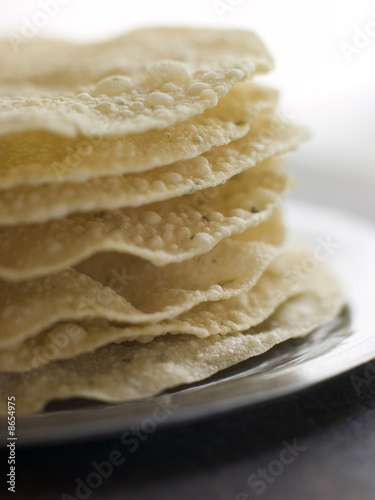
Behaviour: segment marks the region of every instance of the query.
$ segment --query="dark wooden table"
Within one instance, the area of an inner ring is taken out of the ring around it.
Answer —
[[[32,500],[87,498],[95,500],[135,500],[168,499],[241,500],[255,499],[306,500],[371,500],[375,499],[375,363],[373,367],[368,365],[295,395],[196,424],[152,433],[132,452],[120,442],[119,436],[110,440],[59,446],[17,450],[17,481],[16,494],[10,494],[9,498]],[[76,491],[78,478],[87,484],[89,474],[96,471],[92,462],[99,464],[107,460],[114,449],[125,459],[123,465],[113,466],[113,473],[96,488]],[[371,373],[371,367],[374,378],[365,383],[365,373]],[[295,451],[282,451],[294,446]],[[5,457],[2,451],[2,464]]]

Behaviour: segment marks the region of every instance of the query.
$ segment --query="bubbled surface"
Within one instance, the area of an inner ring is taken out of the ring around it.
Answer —
[[[263,72],[272,68],[272,60],[264,46],[253,33],[229,30],[214,30],[161,28],[139,30],[102,44],[80,45],[42,41],[31,41],[15,54],[9,49],[9,41],[2,41],[0,48],[2,74],[0,78],[0,135],[38,130],[42,130],[74,138],[80,133],[90,136],[100,133],[106,136],[145,132],[154,129],[161,129],[186,120],[214,106],[234,85],[258,72]]]
[[[167,335],[158,337],[149,343],[129,342],[108,345],[92,353],[86,353],[71,359],[51,363],[38,370],[22,374],[10,373],[1,373],[0,378],[1,395],[0,402],[0,412],[5,414],[7,410],[7,394],[14,394],[17,399],[17,410],[20,415],[41,410],[47,402],[57,398],[82,397],[89,397],[108,402],[119,402],[151,396],[176,385],[195,382],[246,359],[263,353],[275,345],[290,338],[304,336],[322,324],[329,322],[338,314],[344,303],[340,288],[330,274],[321,270],[315,279],[305,283],[305,290],[286,301],[266,320],[257,326],[243,332],[229,333],[225,335],[214,335],[197,340],[190,335]],[[90,327],[86,326],[83,334],[90,335]],[[107,330],[103,328],[104,335]]]
[[[21,186],[11,189],[0,190],[0,225],[36,222],[43,222],[47,220],[62,217],[75,212],[97,211],[131,206],[136,207],[180,196],[223,184],[231,178],[266,159],[293,149],[305,138],[306,133],[304,129],[291,125],[275,130],[271,141],[263,142],[261,134],[262,129],[271,127],[274,115],[270,113],[263,113],[252,120],[250,132],[240,140],[232,142],[226,146],[212,148],[210,151],[190,160],[181,161],[143,173],[118,176],[94,178],[82,183],[65,182],[33,186]]]
[[[274,214],[291,188],[291,178],[280,170],[276,161],[262,164],[234,177],[222,186],[199,191],[193,194],[141,207],[74,215],[40,224],[7,227],[0,229],[0,252],[1,256],[0,275],[4,279],[18,280],[55,272],[77,263],[98,252],[107,251],[125,252],[146,259],[156,265],[162,266],[174,262],[181,262],[209,251],[223,239],[260,225]]]
[[[263,109],[274,107],[278,95],[275,91],[247,82],[238,85],[213,108],[185,122],[176,124],[165,130],[155,130],[140,134],[133,134],[111,139],[107,138],[100,132],[92,137],[81,136],[75,140],[64,138],[42,132],[10,135],[0,140],[0,190],[12,187],[34,186],[46,183],[51,184],[60,184],[64,182],[72,182],[81,183],[95,177],[125,174],[136,172],[141,172],[182,160],[193,158],[207,151],[214,146],[220,146],[242,137],[248,132],[250,125],[248,121]]]
[[[246,232],[240,242],[229,238],[203,256],[193,258],[183,264],[171,264],[162,268],[126,254],[110,253],[97,254],[74,269],[68,269],[50,276],[16,283],[0,282],[0,319],[2,327],[0,334],[0,347],[5,347],[16,344],[38,333],[55,322],[65,320],[91,320],[97,318],[126,323],[152,323],[178,315],[200,303],[230,298],[251,288],[277,253],[284,236],[283,224],[277,217],[257,228]],[[235,264],[230,258],[236,252]]]
[[[253,288],[229,299],[202,303],[176,317],[165,319],[156,324],[124,325],[120,327],[106,323],[102,319],[82,320],[77,324],[73,322],[55,325],[35,336],[27,338],[23,341],[0,350],[0,362],[3,371],[24,371],[37,368],[56,359],[66,359],[98,348],[113,342],[133,341],[148,342],[159,335],[172,334],[189,334],[202,338],[218,334],[223,335],[245,330],[261,322],[272,314],[276,308],[288,298],[306,288],[306,280],[300,279],[291,287],[288,281],[284,279],[285,270],[294,265],[298,265],[311,255],[303,251],[288,248],[273,260]],[[107,333],[103,336],[103,325]]]

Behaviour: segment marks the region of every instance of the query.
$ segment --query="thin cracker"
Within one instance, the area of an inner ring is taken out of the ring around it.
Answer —
[[[60,137],[50,133],[29,133],[10,135],[0,140],[0,172],[1,176],[0,189],[22,186],[37,186],[45,183],[56,184],[63,182],[81,183],[95,177],[126,174],[134,172],[141,172],[170,164],[177,161],[188,160],[208,151],[212,146],[221,146],[245,136],[249,129],[249,120],[262,110],[273,107],[277,100],[277,93],[273,90],[246,81],[237,85],[213,108],[185,122],[176,124],[164,130],[154,130],[140,134],[133,134],[117,138],[107,138],[100,132],[93,138],[81,136],[74,140]]]
[[[143,173],[89,179],[84,183],[63,182],[36,186],[16,186],[15,188],[0,190],[0,224],[4,225],[40,222],[66,216],[75,212],[97,211],[145,205],[188,194],[200,190],[223,184],[232,177],[268,158],[294,149],[306,137],[306,131],[298,126],[286,125],[276,130],[271,141],[265,144],[260,135],[262,130],[269,129],[276,118],[275,114],[263,113],[251,122],[251,130],[244,138],[223,147],[215,147],[201,156],[185,161],[181,161]]]
[[[191,195],[140,207],[93,213],[72,215],[67,218],[50,221],[43,224],[33,224],[21,226],[12,226],[0,229],[0,278],[18,281],[62,270],[68,266],[72,266],[99,252],[110,251],[125,252],[145,259],[158,266],[181,262],[209,251],[223,239],[259,225],[272,216],[292,187],[291,177],[281,171],[276,161],[269,161],[234,177],[220,188],[204,190]]]
[[[257,73],[272,70],[273,62],[262,42],[253,33],[239,30],[219,30],[159,28],[134,31],[109,42],[87,45],[59,44],[52,42],[48,52],[48,40],[44,41],[45,48],[40,49],[41,43],[32,41],[16,56],[10,51],[2,55],[2,73],[0,95],[4,96],[13,87],[12,95],[32,94],[33,97],[0,97],[0,135],[42,130],[74,138],[80,133],[91,136],[100,132],[107,136],[141,133],[154,129],[161,129],[186,120],[212,107],[237,83]],[[43,57],[38,57],[39,50],[43,50]]]
[[[344,301],[339,287],[331,276],[321,270],[319,279],[310,281],[311,288],[287,301],[265,322],[243,333],[210,336],[206,338],[194,340],[190,335],[168,335],[156,338],[151,343],[126,342],[110,345],[91,353],[85,354],[69,360],[53,362],[37,370],[25,373],[3,373],[0,377],[1,394],[0,403],[0,411],[4,416],[7,411],[7,395],[15,394],[17,403],[17,410],[19,415],[41,411],[49,401],[74,397],[84,397],[112,403],[121,402],[152,396],[172,387],[202,380],[219,371],[254,356],[260,355],[277,344],[293,337],[302,337],[321,325],[335,318],[342,308]]]
[[[298,265],[311,254],[304,251],[287,248],[272,261],[253,288],[229,299],[202,303],[177,317],[166,319],[159,323],[135,325],[115,325],[98,318],[78,323],[59,323],[37,335],[9,347],[0,349],[0,362],[1,370],[18,372],[38,368],[56,359],[67,359],[88,352],[93,351],[110,343],[136,340],[140,342],[148,342],[155,337],[167,334],[189,334],[203,338],[213,335],[221,335],[243,331],[265,320],[286,299],[302,290],[307,284],[301,279],[291,285],[285,277],[286,271],[294,265]]]
[[[54,275],[15,284],[0,282],[0,343],[2,347],[13,345],[36,334],[58,321],[104,318],[113,321],[132,323],[155,322],[181,314],[200,303],[233,297],[252,287],[278,252],[278,247],[284,239],[284,229],[280,216],[271,220],[236,237],[224,240],[209,253],[194,258],[182,264],[173,264],[159,268],[141,259],[124,254],[112,253],[98,254],[81,264],[76,270],[68,269]],[[234,254],[237,258],[232,262]]]

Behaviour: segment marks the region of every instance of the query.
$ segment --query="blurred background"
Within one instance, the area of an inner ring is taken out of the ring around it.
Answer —
[[[312,132],[312,139],[302,146],[299,151],[288,157],[288,164],[298,177],[300,187],[295,197],[344,209],[375,220],[375,1],[361,0],[316,0],[312,3],[293,0],[196,0],[183,1],[163,0],[138,0],[134,1],[114,0],[97,1],[89,0],[14,0],[1,3],[0,33],[9,39],[9,49],[17,53],[28,40],[37,36],[56,36],[85,41],[109,38],[130,29],[151,24],[195,25],[225,28],[241,27],[255,30],[268,46],[276,61],[276,70],[265,80],[281,90],[284,111],[296,121],[307,124]]]

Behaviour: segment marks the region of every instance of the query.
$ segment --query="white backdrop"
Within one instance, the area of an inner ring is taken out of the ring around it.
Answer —
[[[84,40],[110,37],[130,28],[152,24],[183,24],[219,27],[245,27],[255,30],[266,43],[276,60],[277,68],[268,80],[282,89],[284,102],[288,111],[311,128],[314,135],[312,140],[291,157],[291,163],[302,168],[316,169],[340,173],[340,176],[360,176],[375,184],[375,0],[316,0],[312,2],[293,0],[147,0],[101,0],[1,0],[0,5],[0,33],[10,38],[10,46],[28,36],[47,34]]]

